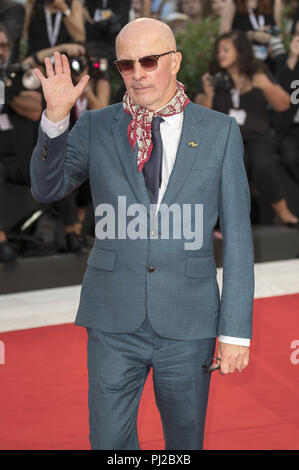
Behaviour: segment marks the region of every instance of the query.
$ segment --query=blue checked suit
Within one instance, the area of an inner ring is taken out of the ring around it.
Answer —
[[[86,327],[89,334],[89,361],[90,383],[97,384],[90,393],[90,410],[96,401],[95,388],[101,395],[101,403],[105,403],[105,395],[96,378],[105,380],[97,365],[100,361],[95,342],[101,348],[116,333],[126,341],[133,341],[131,348],[136,349],[136,335],[154,335],[165,340],[168,348],[172,341],[196,344],[207,354],[212,354],[217,334],[251,339],[254,284],[254,263],[250,213],[250,195],[243,159],[243,145],[236,119],[189,102],[185,109],[182,132],[175,163],[162,203],[168,205],[203,204],[203,246],[198,250],[184,249],[186,240],[173,237],[173,222],[170,216],[169,239],[153,238],[150,233],[154,229],[160,235],[159,217],[153,219],[150,215],[150,203],[142,172],[137,173],[137,148],[131,150],[126,131],[131,117],[124,113],[120,103],[103,109],[84,113],[71,131],[51,139],[40,128],[38,141],[31,160],[32,195],[41,203],[62,199],[89,178],[95,212],[99,204],[108,203],[118,210],[118,195],[126,196],[126,205],[141,204],[145,215],[147,238],[142,239],[118,238],[116,221],[116,238],[96,238],[87,262],[75,324]],[[213,229],[219,216],[223,239],[223,284],[221,300],[216,277],[216,267],[213,252]],[[136,431],[132,423],[131,438],[124,442],[118,439],[114,442],[121,448],[137,448]],[[91,437],[92,448],[112,448],[111,440],[102,447],[103,437]],[[93,406],[91,421],[95,436],[101,433],[95,423],[99,414]],[[203,427],[196,435],[197,443],[191,448],[202,448]],[[205,416],[207,396],[198,407],[200,415]],[[112,361],[103,358],[102,371]],[[165,445],[177,446],[173,438],[169,438]],[[116,367],[120,372],[123,355],[114,361],[120,361]],[[188,443],[193,433],[192,427],[186,433]],[[164,432],[167,436],[173,434],[166,425]],[[146,367],[153,365],[147,355]],[[206,393],[208,389],[208,379],[204,379]],[[95,215],[96,224],[102,217]],[[127,223],[134,217],[128,215]],[[207,347],[203,348],[205,339]]]

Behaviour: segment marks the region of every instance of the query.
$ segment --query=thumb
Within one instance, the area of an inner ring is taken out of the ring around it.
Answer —
[[[77,90],[77,95],[80,96],[83,92],[84,88],[86,87],[90,77],[89,75],[84,75],[86,76],[83,76],[75,87],[76,92]]]

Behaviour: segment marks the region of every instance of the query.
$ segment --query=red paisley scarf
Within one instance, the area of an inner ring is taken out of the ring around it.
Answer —
[[[149,160],[153,145],[151,135],[151,124],[153,117],[160,116],[170,116],[182,112],[190,100],[185,93],[185,88],[183,84],[178,81],[176,83],[177,89],[175,94],[171,101],[161,109],[158,111],[152,111],[144,107],[140,107],[133,103],[127,92],[125,94],[123,98],[123,108],[125,112],[133,117],[129,124],[127,131],[129,141],[132,148],[134,149],[136,142],[138,146],[137,163],[138,173],[142,171],[144,164]]]

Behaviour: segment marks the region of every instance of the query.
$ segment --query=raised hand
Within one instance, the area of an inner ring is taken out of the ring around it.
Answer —
[[[54,122],[58,122],[66,117],[87,85],[89,79],[89,75],[84,75],[76,86],[73,85],[69,63],[66,55],[60,54],[57,50],[54,54],[55,62],[55,72],[49,57],[44,59],[46,69],[47,79],[37,67],[34,71],[41,84],[47,105],[46,115],[48,119]]]

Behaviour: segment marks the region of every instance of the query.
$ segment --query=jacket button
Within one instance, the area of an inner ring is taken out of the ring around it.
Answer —
[[[44,146],[42,156],[42,161],[45,162],[46,162],[47,158],[47,148],[48,147]]]
[[[150,272],[150,273],[154,271],[155,271],[156,267],[155,269],[155,266],[149,266],[148,268],[148,272]]]

